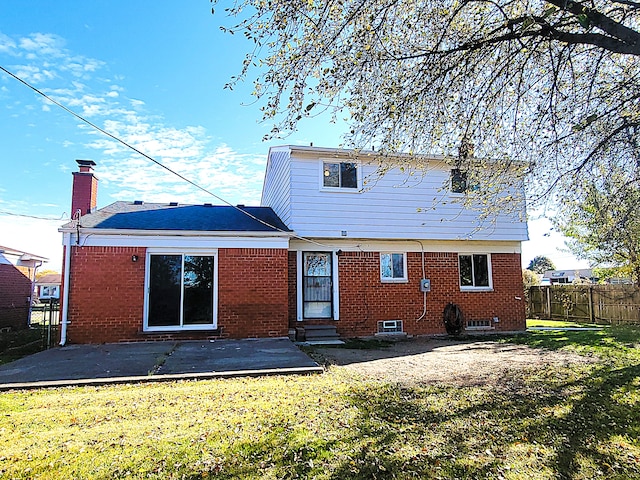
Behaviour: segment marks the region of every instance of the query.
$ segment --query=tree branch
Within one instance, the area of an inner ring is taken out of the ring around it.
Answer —
[[[584,15],[589,19],[590,23],[594,25],[603,31],[622,42],[634,48],[635,52],[640,52],[640,33],[618,22],[596,10],[588,7],[583,3],[577,2],[570,0],[548,0],[548,2],[556,6],[562,10],[577,16]]]

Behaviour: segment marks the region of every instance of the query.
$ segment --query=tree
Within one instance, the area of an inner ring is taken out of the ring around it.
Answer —
[[[49,269],[45,269],[43,270],[37,271],[36,275],[36,279],[39,279],[46,275],[53,274],[59,274],[59,272],[54,270]]]
[[[527,269],[538,274],[542,274],[549,270],[555,270],[555,266],[553,262],[548,257],[544,256],[535,256],[530,262]]]
[[[599,266],[618,267],[620,272],[632,278],[634,282],[640,283],[640,166],[630,174],[618,164],[612,163],[600,170],[599,178],[590,181],[581,189],[584,193],[567,201],[563,207],[563,214],[557,217],[555,223],[561,233],[569,238],[567,245],[575,255]]]
[[[530,269],[523,269],[522,274],[523,278],[523,282],[525,289],[527,289],[532,286],[540,285],[541,281],[537,274]]]
[[[591,173],[606,154],[614,151],[630,165],[640,161],[636,142],[640,123],[640,0],[448,0],[430,3],[411,0],[238,0],[226,13],[237,18],[236,26],[224,30],[243,33],[255,46],[245,59],[241,72],[228,86],[256,72],[254,95],[262,101],[263,120],[275,122],[269,138],[281,136],[295,130],[301,119],[328,111],[334,120],[345,117],[351,126],[343,146],[359,149],[375,145],[383,167],[385,154],[443,153],[453,165],[468,172],[470,182],[481,176],[485,206],[505,196],[504,206],[514,203],[504,191],[526,179],[530,204],[542,202]],[[478,158],[490,159],[493,169],[488,169]]]

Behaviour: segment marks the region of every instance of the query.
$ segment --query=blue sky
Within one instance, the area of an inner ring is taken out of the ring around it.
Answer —
[[[0,65],[84,117],[232,203],[258,204],[268,148],[277,144],[310,144],[331,147],[339,146],[342,128],[321,117],[301,123],[299,131],[283,140],[261,141],[272,125],[260,123],[259,105],[253,102],[251,81],[229,90],[222,87],[240,70],[244,54],[253,46],[240,35],[222,34],[218,26],[229,23],[219,4],[213,16],[209,0],[177,2],[102,0],[81,1],[0,0]],[[98,164],[95,171],[100,180],[98,206],[104,206],[117,200],[178,201],[182,203],[220,203],[96,131],[0,71],[0,244],[51,258],[46,268],[61,269],[61,235],[56,230],[69,217],[71,190],[71,172],[76,170],[75,159],[92,159]],[[531,240],[523,245],[523,264],[538,254],[548,255],[562,269],[585,265],[557,249],[564,242],[556,233],[549,234],[549,224],[544,220],[530,223]]]

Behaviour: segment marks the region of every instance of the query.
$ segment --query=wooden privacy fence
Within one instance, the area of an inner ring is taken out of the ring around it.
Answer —
[[[528,317],[533,318],[576,321],[603,324],[640,324],[640,288],[633,285],[554,285],[552,286],[536,286],[530,287],[527,293]]]

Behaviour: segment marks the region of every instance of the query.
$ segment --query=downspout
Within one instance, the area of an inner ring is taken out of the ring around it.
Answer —
[[[61,328],[60,346],[65,346],[67,339],[68,310],[70,282],[70,269],[71,247],[71,233],[67,232],[64,235],[65,258],[64,267],[64,283],[62,311]]]

